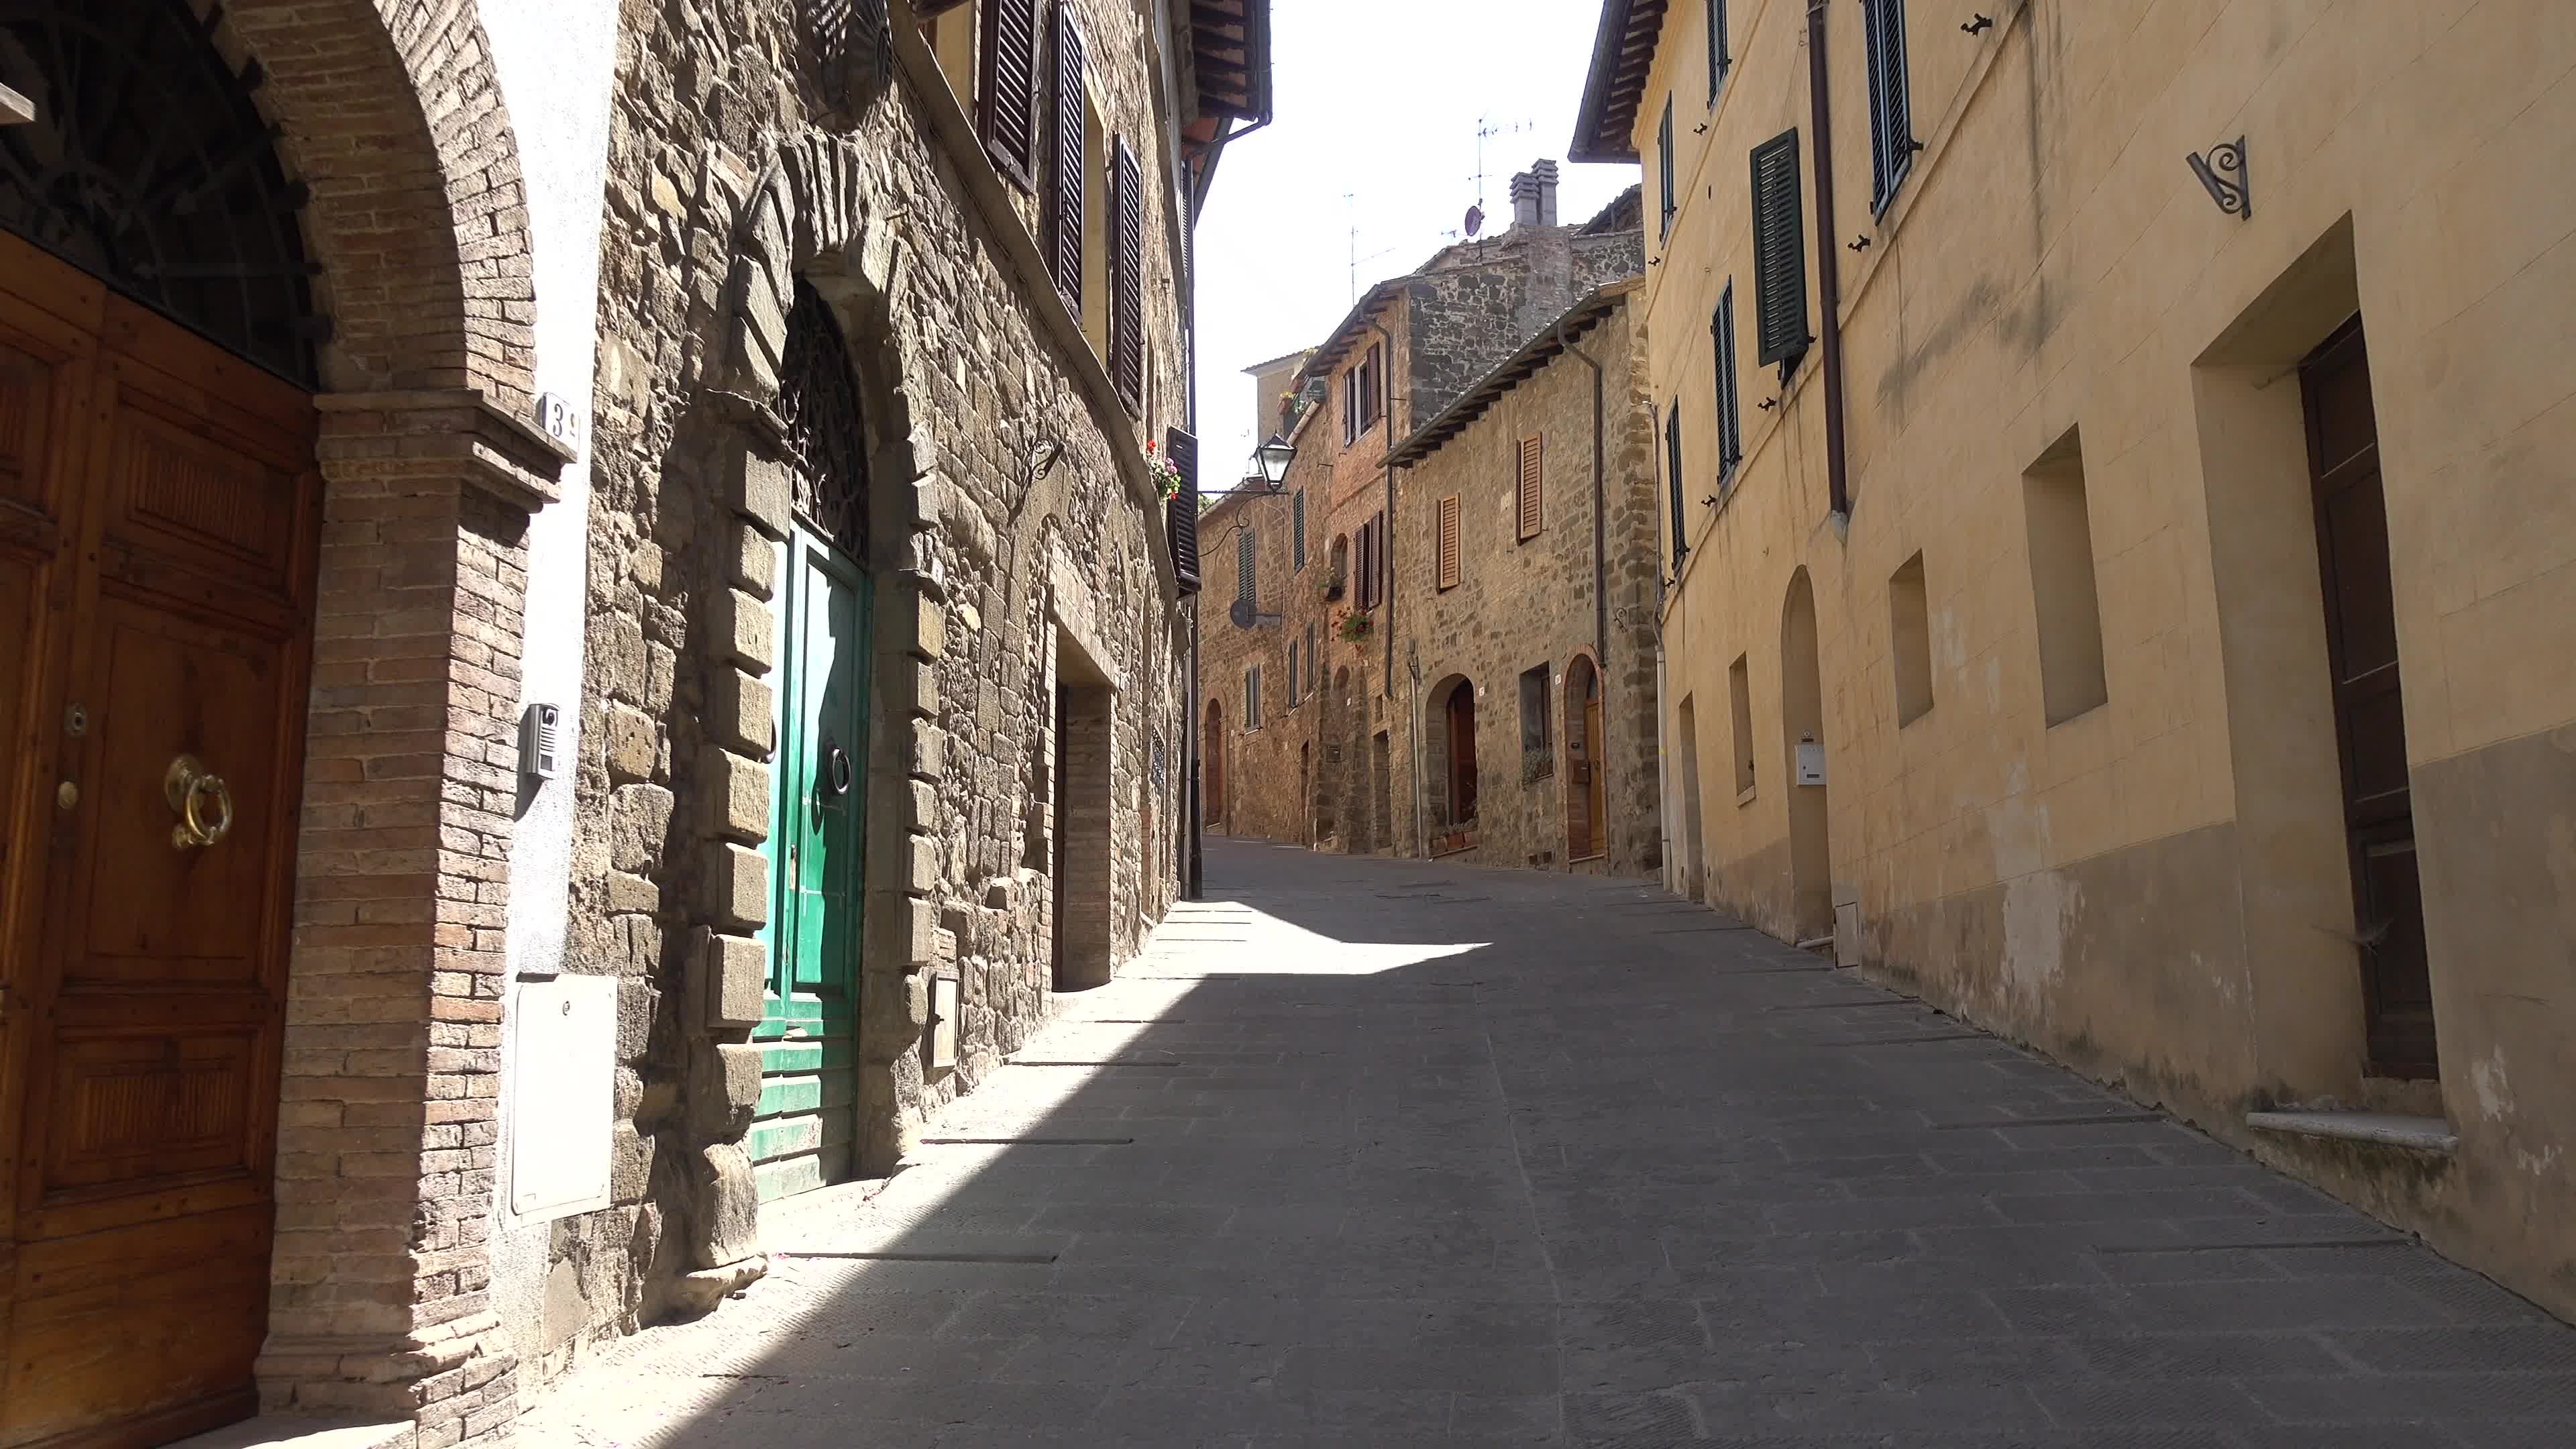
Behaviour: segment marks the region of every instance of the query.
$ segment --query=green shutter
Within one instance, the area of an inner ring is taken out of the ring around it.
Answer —
[[[1671,545],[1675,576],[1678,581],[1681,565],[1689,550],[1685,538],[1685,526],[1680,405],[1677,400],[1666,415],[1666,470],[1670,499],[1672,536]]]
[[[1910,167],[1913,153],[1920,148],[1910,129],[1910,101],[1902,0],[1863,0],[1873,143],[1873,211],[1883,211]]]
[[[1302,488],[1294,494],[1292,500],[1292,551],[1293,559],[1292,572],[1301,571],[1306,566],[1307,554],[1306,494]]]
[[[1660,190],[1660,210],[1659,240],[1667,238],[1677,209],[1675,169],[1673,150],[1673,125],[1671,101],[1668,95],[1661,119],[1658,142]]]
[[[1733,287],[1731,278],[1723,289],[1718,307],[1712,317],[1712,344],[1719,454],[1719,471],[1721,482],[1732,474],[1742,458],[1739,384],[1734,341]]]
[[[1708,61],[1708,93],[1710,104],[1714,105],[1720,93],[1725,74],[1731,63],[1728,53],[1727,16],[1726,0],[1707,0],[1706,10]]]
[[[1797,132],[1794,128],[1754,148],[1751,154],[1752,201],[1758,343],[1757,364],[1794,361],[1805,353],[1812,339],[1807,326],[1806,279],[1803,234],[1801,162]]]

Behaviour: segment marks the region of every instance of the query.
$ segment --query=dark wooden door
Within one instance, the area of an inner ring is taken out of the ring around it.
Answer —
[[[2318,545],[2349,848],[2365,979],[2370,1070],[2387,1076],[2430,1077],[2436,1073],[2434,1021],[2413,824],[2403,702],[2390,570],[2388,530],[2364,336],[2356,317],[2302,366]]]
[[[1478,767],[1476,753],[1476,722],[1473,684],[1462,682],[1451,692],[1446,710],[1451,778],[1452,822],[1462,826],[1475,822],[1478,810]]]
[[[0,1060],[0,1144],[8,1154],[0,1443],[156,1444],[252,1411],[251,1368],[265,1329],[284,978],[308,668],[318,494],[310,397],[3,237],[0,244],[0,591],[11,637],[0,645],[0,703],[12,732],[5,893],[8,921]]]

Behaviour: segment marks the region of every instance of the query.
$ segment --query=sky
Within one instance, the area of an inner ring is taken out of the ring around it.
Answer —
[[[1439,248],[1461,238],[1465,213],[1478,199],[1478,130],[1498,130],[1483,141],[1485,235],[1510,225],[1509,178],[1542,157],[1560,162],[1559,222],[1585,220],[1639,178],[1637,166],[1564,165],[1599,13],[1597,0],[1273,0],[1274,123],[1227,147],[1198,228],[1198,406],[1203,488],[1217,492],[1239,478],[1256,443],[1254,385],[1241,369],[1322,341],[1368,285],[1413,270]]]

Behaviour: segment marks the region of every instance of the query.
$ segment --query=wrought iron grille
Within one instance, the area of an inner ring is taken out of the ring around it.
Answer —
[[[29,96],[37,105],[34,123],[0,128],[0,225],[259,365],[310,388],[316,381],[314,344],[330,335],[327,320],[315,315],[300,228],[306,188],[285,179],[276,154],[277,133],[252,102],[265,77],[256,60],[236,74],[185,0],[0,0],[0,81]]]
[[[796,284],[788,325],[778,407],[792,461],[794,507],[808,522],[854,560],[866,561],[867,478],[865,432],[853,371],[839,325],[826,301],[802,278]]]

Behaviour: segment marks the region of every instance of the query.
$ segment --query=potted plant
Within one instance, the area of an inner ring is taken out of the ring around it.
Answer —
[[[1329,573],[1323,581],[1321,588],[1321,597],[1328,602],[1337,601],[1344,597],[1346,586],[1344,578],[1338,573]]]
[[[1354,611],[1343,613],[1335,630],[1342,640],[1357,645],[1368,639],[1373,628],[1373,615]]]
[[[1161,499],[1168,502],[1178,497],[1185,485],[1181,470],[1170,458],[1159,451],[1155,441],[1149,439],[1145,446],[1149,475]]]

